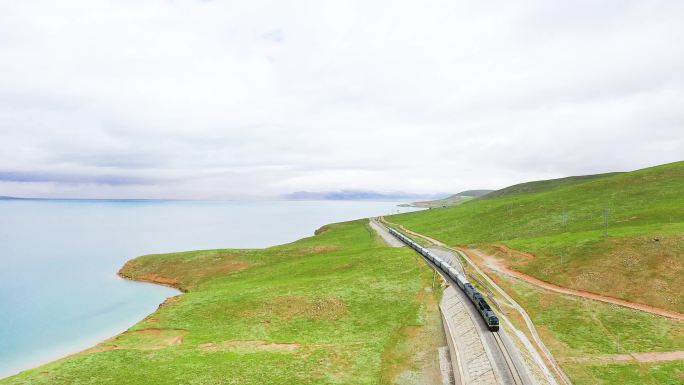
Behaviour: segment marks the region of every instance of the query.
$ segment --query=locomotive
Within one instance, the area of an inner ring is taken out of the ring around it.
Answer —
[[[390,228],[389,232],[423,256],[429,260],[452,279],[456,282],[457,286],[462,290],[473,304],[484,321],[490,331],[499,331],[499,320],[481,293],[468,281],[464,275],[459,272],[452,266],[431,251],[417,243],[397,230]]]

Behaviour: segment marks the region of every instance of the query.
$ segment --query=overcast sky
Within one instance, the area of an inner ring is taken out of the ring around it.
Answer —
[[[454,192],[474,188],[499,188],[522,181],[639,168],[684,159],[684,2],[680,1],[341,1],[286,1],[8,0],[0,2],[0,195],[47,197],[192,198],[261,198],[299,190],[318,191],[345,189],[423,192]]]

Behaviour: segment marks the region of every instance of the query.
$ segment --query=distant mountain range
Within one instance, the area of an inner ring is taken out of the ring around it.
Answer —
[[[363,190],[340,190],[338,191],[312,192],[306,191],[300,191],[287,194],[281,196],[282,199],[291,200],[376,200],[409,201],[421,199],[438,199],[443,198],[449,195],[448,193],[432,194],[426,194],[399,192],[391,192],[387,193]]]
[[[448,193],[428,194],[397,192],[381,192],[365,190],[340,190],[338,191],[325,191],[321,192],[299,191],[279,196],[280,199],[289,200],[335,200],[352,201],[356,200],[379,201],[398,201],[437,200],[444,199],[452,195]],[[53,200],[49,198],[27,198],[7,196],[0,196],[0,200]],[[116,200],[149,200],[147,199],[113,199]],[[95,199],[85,199],[89,201]],[[106,201],[111,199],[102,199]],[[79,200],[77,197],[73,199]],[[475,194],[470,195],[475,197]]]

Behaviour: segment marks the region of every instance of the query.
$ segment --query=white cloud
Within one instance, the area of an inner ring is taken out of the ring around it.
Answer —
[[[4,1],[0,12],[0,195],[110,197],[179,197],[202,198],[264,197],[292,191],[349,188],[427,192],[500,187],[525,180],[637,168],[681,159],[684,149],[684,52],[679,47],[684,39],[684,3],[665,1],[578,1],[565,3],[538,1],[319,2],[135,1],[32,1]]]

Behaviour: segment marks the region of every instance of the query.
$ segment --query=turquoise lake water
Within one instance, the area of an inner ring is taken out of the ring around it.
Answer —
[[[315,229],[328,223],[411,210],[397,207],[397,202],[298,201],[248,202],[23,200],[0,200],[0,378],[83,349],[121,332],[153,311],[165,298],[179,293],[173,289],[156,285],[126,281],[116,276],[116,272],[127,260],[142,254],[201,249],[265,247],[288,242],[313,234]]]

